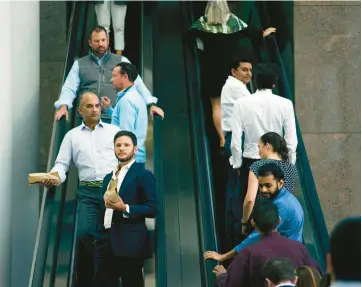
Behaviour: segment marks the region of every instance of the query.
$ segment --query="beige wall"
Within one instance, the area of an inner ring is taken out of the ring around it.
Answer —
[[[294,46],[295,68],[295,101],[296,109],[316,185],[329,232],[340,219],[352,215],[360,214],[361,192],[361,171],[360,167],[361,151],[361,86],[360,27],[361,23],[360,2],[326,2],[305,1],[294,3]]]

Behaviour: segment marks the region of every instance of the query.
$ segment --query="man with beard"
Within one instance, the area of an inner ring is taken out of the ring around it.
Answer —
[[[252,225],[260,235],[261,240],[253,244],[246,246],[232,261],[227,270],[221,265],[217,265],[214,269],[213,273],[217,275],[217,287],[238,286],[259,287],[264,286],[265,276],[263,268],[264,263],[275,258],[285,258],[291,261],[291,279],[294,279],[294,268],[305,266],[311,266],[321,271],[317,263],[309,254],[305,246],[300,242],[281,236],[277,229],[277,227],[281,220],[277,206],[267,199],[256,204],[254,216],[252,220]],[[276,283],[283,282],[285,278],[280,278],[281,280]],[[267,277],[266,280],[274,278]]]
[[[65,116],[68,121],[68,110],[72,108],[74,99],[86,92],[93,92],[97,94],[99,98],[105,97],[116,103],[116,91],[111,84],[111,77],[112,71],[115,65],[122,62],[131,63],[126,57],[114,54],[109,51],[109,39],[105,28],[101,26],[96,26],[91,32],[89,36],[89,45],[91,49],[88,55],[81,58],[75,61],[62,88],[60,96],[54,105],[57,110],[55,114],[55,121]],[[153,97],[143,82],[138,74],[134,84],[142,97],[146,105],[150,107],[150,112],[151,116],[155,113],[164,118],[163,110],[155,106],[157,102],[157,98]],[[110,122],[109,116],[102,110],[102,120]]]
[[[157,210],[156,187],[155,178],[151,172],[145,169],[143,164],[135,162],[135,155],[137,151],[137,138],[132,132],[126,131],[119,131],[114,138],[114,151],[119,163],[104,179],[104,184],[102,189],[104,196],[104,206],[102,206],[98,222],[95,252],[95,270],[94,287],[116,287],[118,283],[118,278],[122,277],[122,287],[140,287],[144,286],[142,270],[145,258],[151,257],[152,253],[151,242],[145,222],[145,218],[155,218]],[[116,190],[118,194],[116,202],[112,201],[107,192],[113,180]]]
[[[264,200],[270,200],[277,206],[279,214],[281,218],[280,222],[277,227],[277,231],[284,237],[302,242],[302,235],[304,220],[304,212],[297,198],[284,187],[284,174],[280,167],[274,163],[269,163],[262,166],[259,170],[258,180],[259,184],[259,191],[263,194]],[[221,262],[232,258],[242,251],[247,246],[259,241],[260,237],[259,233],[255,229],[249,236],[232,250],[224,254],[219,254],[213,251],[206,251],[204,255],[204,260],[213,259]]]
[[[69,131],[65,136],[63,140],[53,168],[50,172],[58,172],[62,184],[66,179],[66,175],[70,167],[72,160],[78,169],[79,185],[77,192],[77,208],[78,226],[77,230],[78,248],[77,273],[77,282],[76,286],[91,286],[93,266],[94,241],[99,209],[101,202],[101,187],[103,184],[103,179],[114,167],[117,163],[117,159],[114,157],[113,144],[114,135],[120,130],[116,126],[105,123],[100,120],[101,110],[99,99],[96,94],[87,92],[82,95],[79,108],[79,112],[83,118],[83,123],[79,126]],[[43,183],[48,187],[54,186],[53,180],[48,180]]]

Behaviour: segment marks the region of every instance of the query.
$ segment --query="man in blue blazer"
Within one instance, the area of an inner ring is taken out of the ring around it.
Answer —
[[[106,175],[103,181],[103,188],[102,192],[105,205],[101,207],[95,244],[95,268],[94,287],[114,287],[118,286],[118,278],[122,277],[122,287],[143,287],[144,283],[142,271],[144,259],[152,256],[152,249],[151,242],[145,222],[145,218],[155,218],[157,210],[156,185],[154,175],[149,171],[144,168],[144,164],[135,162],[135,154],[137,151],[137,138],[132,132],[126,131],[119,131],[114,138],[114,147],[115,155],[119,161],[113,172]],[[115,188],[116,199],[108,192]]]

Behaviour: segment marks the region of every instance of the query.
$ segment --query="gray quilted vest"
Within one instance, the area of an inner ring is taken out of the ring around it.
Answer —
[[[112,106],[114,107],[116,103],[116,99],[117,91],[113,87],[111,83],[112,72],[115,65],[121,62],[123,57],[109,52],[104,57],[102,61],[102,65],[98,65],[96,57],[91,53],[88,55],[79,59],[78,58],[80,83],[77,94],[78,98],[85,92],[92,92],[96,93],[100,100],[101,96],[105,96],[111,99]],[[102,109],[102,118],[107,117]]]

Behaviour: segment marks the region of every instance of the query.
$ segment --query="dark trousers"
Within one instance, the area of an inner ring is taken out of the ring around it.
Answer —
[[[233,246],[236,244],[239,244],[242,237],[240,236],[241,232],[241,222],[243,211],[243,205],[247,190],[248,186],[249,170],[250,166],[259,159],[251,159],[243,157],[242,165],[240,169],[240,174],[238,175],[236,171],[235,172],[230,165],[229,176],[227,191],[227,207],[226,211],[227,225],[227,229],[230,245]]]
[[[78,219],[77,224],[77,258],[76,271],[77,275],[76,284],[77,287],[86,287],[91,286],[94,270],[94,242],[99,213],[100,206],[103,202],[101,194],[101,188],[80,186],[77,192],[77,215]]]
[[[144,287],[144,280],[142,271],[144,260],[139,258],[124,258],[115,256],[113,252],[111,244],[108,239],[103,239],[98,241],[95,247],[95,268],[94,266],[95,272],[93,287],[118,287],[118,278],[121,277],[122,281],[122,287]]]

